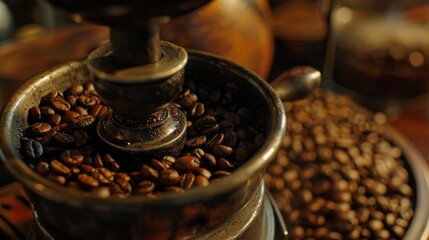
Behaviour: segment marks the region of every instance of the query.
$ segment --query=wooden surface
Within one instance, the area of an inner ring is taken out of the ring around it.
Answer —
[[[70,25],[53,32],[47,33],[43,33],[39,36],[20,40],[0,45],[0,78],[24,82],[49,68],[68,61],[84,57],[92,50],[105,42],[108,37],[108,32],[107,28],[93,25],[81,25],[77,28],[76,25]]]

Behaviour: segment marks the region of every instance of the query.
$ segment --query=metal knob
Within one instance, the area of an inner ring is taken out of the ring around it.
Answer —
[[[296,66],[282,73],[271,82],[270,84],[273,88],[282,101],[292,101],[301,99],[310,96],[314,90],[318,89],[321,84],[322,79],[320,71],[310,66]]]
[[[184,67],[187,61],[187,54],[184,49],[167,42],[161,42],[161,58],[157,62],[134,66],[127,66],[117,63],[110,44],[94,50],[88,57],[87,64],[92,76],[95,88],[104,102],[112,108],[113,112],[103,117],[98,124],[97,130],[101,139],[109,145],[119,150],[134,153],[146,153],[152,155],[169,154],[174,155],[178,153],[184,145],[186,133],[186,118],[180,110],[170,104],[182,90],[184,79]]]

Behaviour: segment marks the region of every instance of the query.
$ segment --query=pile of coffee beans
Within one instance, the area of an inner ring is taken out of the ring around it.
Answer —
[[[26,162],[39,174],[59,184],[83,190],[100,197],[124,197],[135,194],[156,198],[158,194],[166,191],[181,192],[195,186],[207,186],[211,181],[228,175],[247,160],[264,142],[264,136],[257,128],[256,113],[238,96],[239,88],[234,82],[228,82],[218,89],[192,83],[178,96],[174,104],[185,113],[187,120],[187,140],[184,148],[178,156],[163,156],[158,158],[132,155],[110,149],[97,137],[96,128],[99,119],[112,109],[102,103],[91,82],[83,85],[76,84],[63,92],[54,90],[42,98],[39,105],[28,110],[28,126],[21,141],[21,151]]]
[[[402,239],[414,214],[414,203],[415,197],[412,186],[413,182],[412,175],[408,170],[401,148],[386,137],[386,116],[381,113],[370,114],[358,107],[348,98],[324,91],[318,91],[310,98],[302,101],[284,104],[288,119],[286,134],[276,160],[269,165],[265,179],[268,186],[281,210],[287,226],[290,239]]]

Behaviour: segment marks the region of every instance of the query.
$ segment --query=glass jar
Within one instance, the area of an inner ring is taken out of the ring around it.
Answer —
[[[325,78],[345,88],[366,96],[385,99],[406,99],[422,95],[428,92],[429,88],[429,1],[420,0],[332,0],[330,19],[330,29],[325,66]]]

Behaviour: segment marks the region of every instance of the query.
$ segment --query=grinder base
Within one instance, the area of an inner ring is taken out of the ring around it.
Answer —
[[[264,239],[268,240],[283,239],[284,237],[277,226],[283,220],[276,217],[273,210],[275,203],[270,200],[265,193],[265,187],[262,181],[260,186],[254,195],[244,207],[227,221],[216,229],[195,238],[196,239],[205,239],[209,240],[220,239]],[[33,222],[27,237],[28,240],[53,240],[57,239],[66,240],[72,240],[76,238],[68,236],[48,222],[33,209]]]

